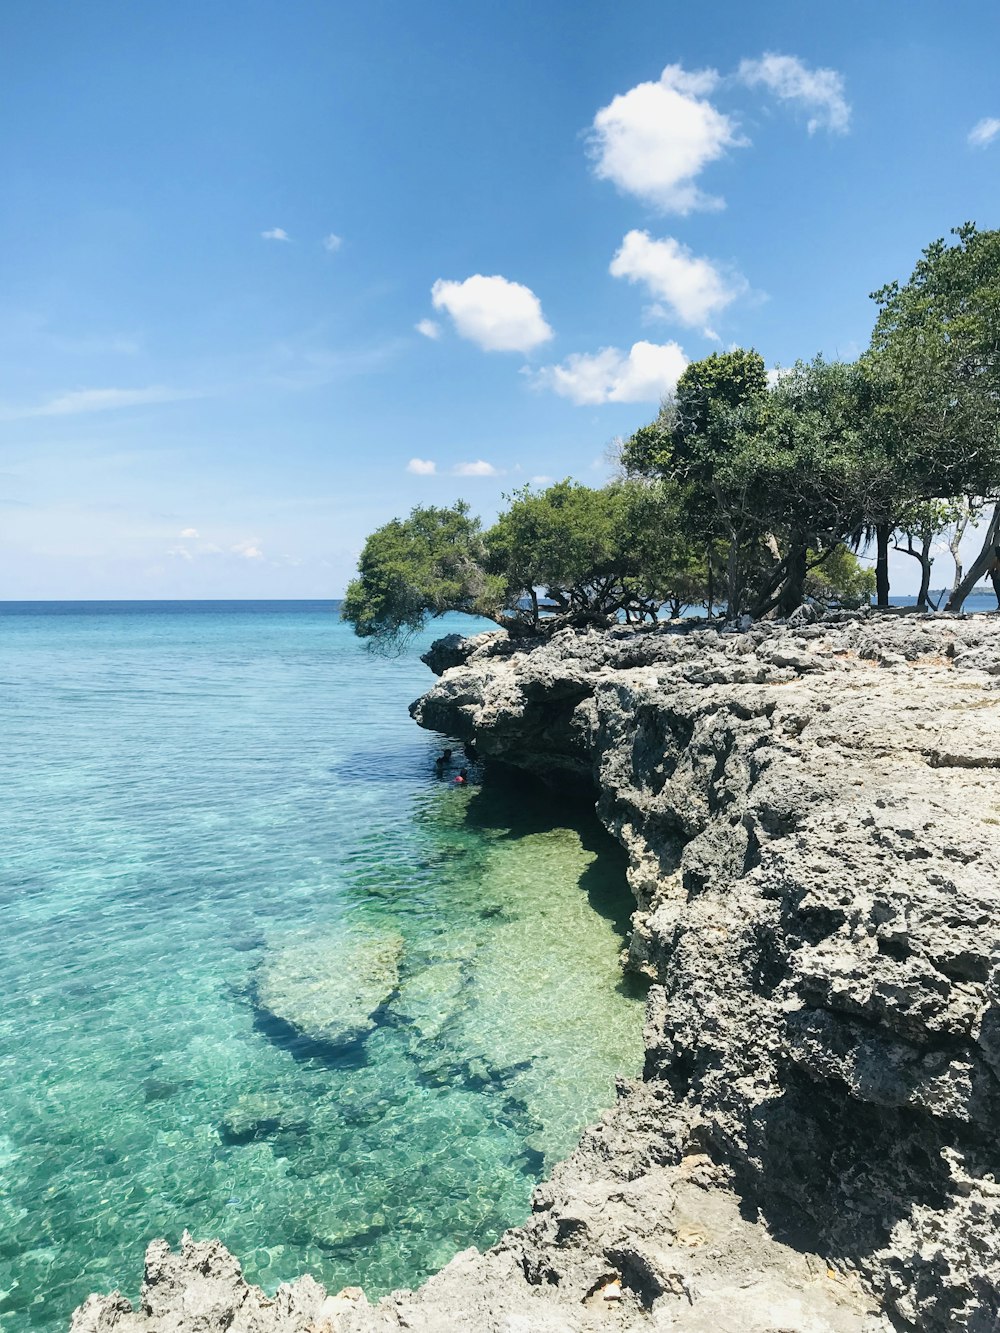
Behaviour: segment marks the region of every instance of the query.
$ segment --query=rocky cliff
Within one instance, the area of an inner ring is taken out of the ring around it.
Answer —
[[[626,849],[637,907],[626,964],[650,976],[645,1073],[535,1195],[532,1218],[485,1255],[467,1251],[416,1293],[400,1293],[373,1307],[353,1290],[331,1298],[307,1278],[267,1302],[217,1244],[150,1247],[142,1310],[132,1313],[120,1297],[92,1298],[75,1316],[74,1333],[173,1329],[382,1331],[660,1329],[822,1332],[900,1328],[983,1332],[1000,1328],[1000,1082],[1000,623],[992,619],[841,614],[813,622],[804,611],[796,621],[732,634],[696,627],[567,632],[529,650],[498,635],[441,645],[429,660],[442,679],[412,710],[421,725],[475,742],[482,756],[562,782],[593,782],[601,818]]]

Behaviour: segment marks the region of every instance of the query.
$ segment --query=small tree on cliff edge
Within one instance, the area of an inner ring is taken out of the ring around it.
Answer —
[[[401,651],[408,639],[423,626],[427,618],[455,610],[501,622],[503,592],[502,583],[485,571],[485,547],[479,519],[471,516],[468,505],[460,501],[452,508],[416,507],[406,520],[394,519],[368,536],[359,561],[359,575],[347,588],[341,615],[353,625],[355,633],[383,652]]]

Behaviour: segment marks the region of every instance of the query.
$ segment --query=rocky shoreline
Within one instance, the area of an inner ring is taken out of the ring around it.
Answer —
[[[995,1131],[1000,1086],[1000,623],[995,618],[838,613],[816,621],[804,610],[791,621],[732,633],[697,626],[564,632],[530,649],[499,634],[439,643],[427,659],[441,679],[412,709],[420,725],[473,742],[486,759],[557,780],[593,783],[601,819],[626,850],[637,906],[626,965],[650,977],[645,1072],[534,1195],[532,1218],[484,1255],[467,1250],[415,1293],[396,1293],[373,1307],[353,1288],[332,1297],[307,1277],[269,1298],[245,1283],[235,1260],[216,1242],[151,1245],[141,1306],[135,1313],[119,1295],[92,1297],[74,1316],[73,1333],[232,1329],[234,1333],[507,1330],[673,1329],[837,1333],[841,1330],[995,1330],[1000,1323],[1000,1157]]]

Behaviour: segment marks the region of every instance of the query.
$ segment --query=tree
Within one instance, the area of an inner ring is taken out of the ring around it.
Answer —
[[[809,569],[832,558],[862,520],[864,499],[864,423],[868,405],[868,381],[859,365],[814,359],[783,373],[768,394],[751,398],[732,414],[728,423],[730,443],[727,459],[717,472],[718,489],[732,507],[737,498],[745,516],[745,527],[772,556],[771,569],[760,571],[752,602],[753,613],[786,615],[802,603]]]
[[[743,589],[740,549],[746,535],[742,504],[719,487],[719,470],[726,465],[730,444],[732,414],[748,403],[767,394],[767,375],[762,356],[754,350],[739,349],[724,353],[717,353],[689,365],[680,377],[674,395],[664,403],[656,420],[638,431],[622,446],[621,461],[627,475],[664,478],[677,490],[688,538],[702,547],[711,583],[713,549],[720,540],[724,542],[727,554],[728,615],[732,618],[740,612]]]
[[[628,619],[657,619],[661,608],[668,608],[672,617],[677,619],[689,606],[710,605],[712,599],[713,553],[690,533],[682,490],[669,480],[660,478],[650,481],[627,481],[618,487],[623,521],[623,545],[629,561],[624,591],[630,595],[623,608]]]
[[[539,492],[527,486],[508,497],[508,506],[487,533],[462,502],[451,509],[416,508],[407,520],[393,520],[368,537],[359,564],[359,576],[349,586],[341,614],[370,645],[382,651],[396,651],[430,618],[452,610],[492,619],[516,636],[547,635],[566,625],[611,624],[622,612],[630,620],[655,618],[664,602],[676,613],[700,597],[702,585],[693,567],[697,557],[683,537],[676,493],[666,484],[616,483],[596,490],[567,479]]]
[[[1000,492],[1000,231],[980,231],[970,222],[954,230],[955,245],[938,239],[925,249],[907,284],[891,283],[872,295],[880,308],[867,361],[883,388],[876,416],[884,450],[915,501],[974,494],[995,502]],[[980,553],[949,598],[948,609],[958,610],[974,584],[1000,560],[1000,510],[995,506]]]
[[[621,518],[616,492],[595,490],[567,479],[539,492],[526,485],[507,498],[510,504],[487,535],[489,569],[502,583],[507,606],[517,606],[524,601],[530,603],[532,623],[539,626],[545,610],[539,603],[538,590],[563,617],[601,621],[618,609],[621,598],[622,563]]]
[[[810,569],[833,557],[864,519],[864,441],[870,386],[861,366],[816,361],[787,370],[770,388],[762,357],[754,351],[741,350],[712,356],[689,366],[656,421],[638,431],[622,448],[622,462],[628,471],[667,477],[678,490],[689,543],[699,542],[708,553],[724,546],[729,619],[749,608],[754,615],[786,614],[802,602]]]
[[[357,636],[368,639],[372,647],[384,652],[401,651],[410,637],[424,625],[427,618],[458,610],[504,623],[502,587],[485,569],[485,548],[479,519],[470,516],[468,505],[460,501],[452,508],[415,507],[407,520],[394,519],[368,536],[359,561],[359,575],[347,588],[341,617],[353,624]]]
[[[868,604],[875,589],[875,571],[863,565],[854,553],[842,543],[825,560],[813,562],[806,579],[805,590],[806,596],[812,600],[826,605],[833,604],[848,607],[858,607]]]

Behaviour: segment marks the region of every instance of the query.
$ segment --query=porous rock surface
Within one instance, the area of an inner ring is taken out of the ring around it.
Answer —
[[[621,1087],[616,1105],[535,1193],[531,1219],[484,1255],[465,1251],[415,1293],[396,1293],[373,1307],[352,1290],[331,1298],[306,1278],[265,1303],[218,1244],[151,1247],[141,1310],[132,1314],[119,1296],[92,1298],[76,1315],[73,1333],[318,1330],[340,1333],[666,1329],[801,1333],[895,1329],[996,1331],[1000,1320],[1000,760],[1000,622],[990,618],[799,614],[792,622],[731,634],[705,628],[563,632],[534,649],[496,635],[449,646],[435,661],[442,679],[412,710],[420,724],[475,744],[482,756],[546,776],[594,782],[601,818],[626,849],[637,907],[626,962],[650,978],[644,1079]]]

